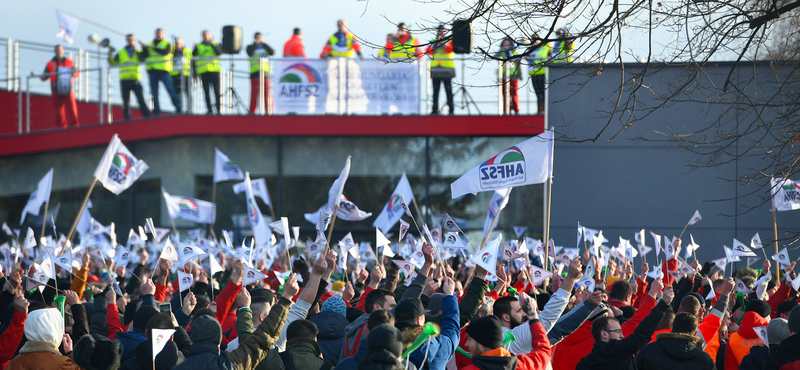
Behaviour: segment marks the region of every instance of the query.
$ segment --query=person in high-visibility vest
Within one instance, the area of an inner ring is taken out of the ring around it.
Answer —
[[[321,54],[321,58],[336,57],[342,57],[353,58],[357,55],[363,61],[363,57],[360,44],[355,36],[348,31],[347,21],[343,19],[337,20],[337,32],[331,36],[325,45]]]
[[[260,62],[263,58],[267,58],[275,54],[274,49],[265,42],[263,36],[259,31],[254,34],[254,42],[246,47],[246,53],[250,58],[249,67],[251,86],[251,96],[249,109],[251,114],[255,114],[258,104],[258,97],[263,82],[265,87],[264,94],[264,105],[267,112],[271,111],[271,93],[269,73],[270,73],[269,61]],[[263,69],[264,77],[263,81],[259,79],[260,69]]]
[[[551,47],[549,43],[544,43],[536,32],[532,37],[532,41],[531,48],[534,50],[528,55],[529,67],[528,71],[537,100],[538,113],[543,114],[545,110],[545,84],[546,64],[549,60]]]
[[[294,28],[293,34],[289,40],[285,43],[283,53],[283,58],[292,57],[307,58],[302,38],[302,32],[300,28]]]
[[[197,59],[193,60],[195,73],[201,78],[207,110],[207,114],[213,114],[210,94],[210,87],[213,86],[216,100],[215,105],[217,114],[220,114],[220,100],[221,96],[220,87],[220,74],[221,68],[218,59],[208,59],[222,54],[221,46],[216,42],[214,42],[211,33],[205,29],[202,33],[203,42],[195,45],[193,52],[194,58],[203,58],[203,60]]]
[[[383,56],[393,60],[398,60],[420,58],[422,54],[419,49],[420,41],[410,33],[405,23],[402,22],[397,25],[398,30],[394,38],[390,40],[389,39],[384,47],[385,52],[384,52]]]
[[[137,49],[136,44],[136,37],[132,34],[126,34],[126,46],[119,50],[116,54],[112,56],[113,50],[109,49],[108,54],[108,60],[111,65],[120,65],[119,70],[120,86],[121,90],[123,115],[126,121],[130,119],[130,92],[135,94],[140,112],[143,117],[149,117],[150,113],[143,94],[143,88],[140,82],[141,81],[140,64],[145,58],[141,49]]]
[[[520,58],[512,58],[517,55],[517,45],[511,37],[505,37],[502,42],[500,50],[495,53],[495,57],[504,60],[514,59],[507,62],[503,62],[500,71],[501,89],[503,96],[503,112],[507,115],[511,113],[519,114],[519,98],[517,93],[521,77],[519,72]],[[508,112],[506,109],[506,84],[508,84],[510,99]],[[509,71],[506,71],[506,65],[510,65]]]
[[[190,87],[191,79],[189,78],[191,69],[192,50],[185,47],[184,41],[180,36],[175,39],[175,45],[173,51],[173,68],[171,72],[172,82],[178,96],[180,98],[181,92],[185,93],[188,102],[191,86]]]
[[[555,42],[551,51],[551,57],[554,64],[559,63],[572,62],[573,60],[574,45],[573,40],[565,28],[561,28],[556,31],[556,35],[560,40]]]
[[[46,65],[43,74],[40,78],[43,81],[50,80],[53,100],[56,112],[56,125],[64,129],[68,126],[79,126],[77,105],[72,87],[73,78],[79,75],[79,72],[75,69],[73,60],[64,56],[64,49],[62,45],[56,45],[54,49],[55,55]]]
[[[143,54],[145,57],[146,66],[149,77],[150,85],[150,93],[153,100],[153,109],[152,113],[156,116],[160,115],[159,82],[163,83],[173,103],[176,112],[181,112],[182,104],[174,87],[170,73],[173,69],[172,52],[173,52],[172,45],[165,38],[165,33],[163,29],[157,28],[155,34],[155,39],[146,45],[143,41],[139,41],[143,48]]]
[[[443,41],[448,31],[443,24],[438,26],[437,31],[436,39],[432,40],[425,53],[431,58],[430,65],[430,72],[433,88],[433,110],[431,114],[435,115],[439,114],[439,107],[438,102],[440,87],[443,83],[449,109],[449,115],[454,115],[454,106],[452,88],[452,80],[455,76],[455,54],[453,48],[452,41]]]

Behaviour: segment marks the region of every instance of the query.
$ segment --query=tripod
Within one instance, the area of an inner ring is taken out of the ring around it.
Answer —
[[[230,67],[228,75],[229,85],[225,91],[225,95],[229,96],[228,105],[229,110],[231,111],[235,108],[238,115],[245,115],[249,113],[249,108],[244,102],[239,95],[233,85],[234,64],[233,55],[230,55]]]
[[[459,109],[467,109],[468,115],[472,115],[471,114],[470,106],[474,106],[479,115],[483,115],[482,114],[477,103],[470,94],[467,90],[465,86],[465,60],[462,56],[461,62],[462,66],[461,79],[461,85],[454,93],[454,101],[456,100],[456,96],[461,95]]]

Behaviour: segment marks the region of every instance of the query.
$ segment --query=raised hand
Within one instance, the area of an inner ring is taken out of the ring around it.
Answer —
[[[147,278],[148,277],[143,277],[142,279],[142,283],[140,286],[140,291],[141,295],[143,295],[154,294],[156,290],[155,286],[151,279]]]
[[[64,290],[63,293],[65,297],[65,303],[70,306],[77,305],[75,304],[80,304],[80,301],[78,296],[77,293],[71,290]]]
[[[13,304],[14,308],[18,311],[22,313],[27,314],[29,305],[29,303],[22,293],[23,292],[18,292],[14,297]]]
[[[442,293],[446,295],[453,295],[455,288],[455,282],[449,277],[444,277],[442,285]]]
[[[237,306],[240,307],[250,307],[251,303],[251,296],[247,289],[243,288],[242,288],[240,293],[239,294],[236,299]]]
[[[299,286],[294,273],[290,275],[288,280],[284,282],[283,286],[284,290],[282,296],[290,300],[297,294],[299,290]]]
[[[243,269],[243,265],[242,261],[237,259],[237,260],[233,261],[233,269],[231,275],[231,280],[234,284],[239,285],[242,283]]]
[[[344,288],[342,292],[342,296],[341,297],[345,302],[349,302],[354,296],[354,289],[351,283],[348,282]]]
[[[648,293],[651,297],[655,298],[664,288],[663,280],[661,278],[657,278],[653,280],[654,281],[650,284],[650,288]]]
[[[606,299],[606,295],[601,291],[598,290],[591,293],[587,299],[589,304],[593,306],[593,307],[597,307],[602,301]]]
[[[665,290],[664,291],[662,297],[662,301],[663,301],[667,304],[671,304],[673,297],[674,299],[674,294],[673,287],[670,285],[663,289]]]
[[[183,299],[183,305],[182,309],[183,311],[186,315],[190,315],[197,303],[197,300],[195,296],[192,292],[189,292]],[[241,290],[245,290],[247,289],[243,289]]]

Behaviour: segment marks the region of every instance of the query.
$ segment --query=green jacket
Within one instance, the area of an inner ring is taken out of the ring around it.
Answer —
[[[321,350],[318,344],[314,341],[304,338],[294,338],[287,341],[286,352],[290,355],[296,370],[318,370],[325,363],[321,355]],[[278,351],[271,351],[269,355],[255,368],[258,370],[285,370],[284,364]]]

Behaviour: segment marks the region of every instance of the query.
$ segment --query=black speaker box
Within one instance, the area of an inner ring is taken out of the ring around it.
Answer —
[[[453,49],[456,54],[470,54],[472,47],[472,41],[473,35],[471,22],[464,20],[454,20],[452,26],[452,30],[453,36],[452,41]]]
[[[240,54],[242,47],[242,28],[238,26],[233,26],[229,25],[222,28],[222,52],[225,54]]]

